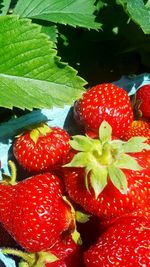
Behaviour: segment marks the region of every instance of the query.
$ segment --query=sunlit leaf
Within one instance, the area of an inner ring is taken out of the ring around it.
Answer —
[[[44,20],[62,24],[66,25],[67,24],[75,27],[77,26],[84,27],[90,29],[98,29],[100,28],[100,24],[96,22],[95,21],[94,11],[96,9],[94,5],[95,1],[93,0],[78,0],[74,1],[70,0],[50,0],[52,1],[46,0],[29,0],[23,1],[25,0],[19,0],[14,11],[14,12],[22,17],[26,17],[31,18]]]
[[[77,76],[77,72],[66,64],[60,62],[60,60],[56,55],[57,51],[53,47],[53,43],[49,41],[47,35],[41,33],[41,27],[33,23],[28,19],[19,19],[18,16],[2,16],[0,19],[0,63],[0,106],[7,108],[17,107],[21,109],[46,108],[50,108],[54,106],[62,107],[66,104],[70,104],[82,94],[84,90],[83,86],[86,82],[84,80]]]

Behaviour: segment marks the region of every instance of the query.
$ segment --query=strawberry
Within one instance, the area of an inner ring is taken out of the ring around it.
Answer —
[[[121,218],[109,227],[100,237],[97,243],[95,244],[88,250],[84,254],[84,259],[86,267],[98,267],[103,266],[112,267],[116,266],[125,267],[148,267],[150,262],[149,263],[150,251],[150,223],[144,218],[133,217],[129,217],[125,219]]]
[[[111,135],[112,131],[110,125],[104,121],[100,126],[99,135],[99,139],[92,139],[86,136],[79,136],[81,135],[74,136],[70,143],[75,152],[73,157],[73,149],[68,156],[69,163],[64,166],[64,177],[66,189],[71,199],[83,207],[88,212],[99,217],[104,220],[108,220],[133,211],[136,209],[147,209],[149,205],[150,179],[150,146],[142,141],[146,139],[142,137],[135,137],[126,142],[116,139],[112,140]]]
[[[150,126],[148,122],[140,120],[134,120],[131,124],[127,130],[124,135],[123,140],[127,140],[126,141],[135,136],[142,136],[147,138],[146,142],[149,144],[150,144]]]
[[[64,239],[60,238],[52,245],[52,247],[45,251],[41,251],[36,253],[28,253],[17,250],[15,250],[7,248],[1,251],[5,254],[9,254],[20,257],[22,258],[19,264],[20,267],[83,267],[83,262],[80,247],[73,241],[71,236],[70,236]]]
[[[102,232],[108,228],[108,227],[121,218],[124,218],[124,222],[128,217],[134,217],[132,218],[136,217],[143,218],[148,221],[149,221],[150,224],[150,207],[148,204],[148,206],[144,208],[144,206],[141,210],[141,208],[133,210],[132,212],[126,213],[125,214],[109,220],[99,220],[99,228],[101,232]],[[149,198],[148,203],[150,203],[150,195]]]
[[[149,119],[150,119],[150,84],[145,84],[147,85],[144,85],[138,88],[137,93],[136,91],[135,99],[136,101],[135,106],[140,112],[142,117]]]
[[[81,252],[79,246],[70,238],[64,242],[60,240],[61,241],[56,242],[50,251],[53,254],[58,258],[58,260],[52,263],[50,263],[46,264],[46,267],[82,267],[83,265]]]
[[[57,240],[62,233],[72,227],[73,217],[70,207],[63,198],[63,187],[60,179],[56,176],[49,173],[35,175],[18,183],[13,185],[9,185],[1,183],[0,186],[0,221],[8,232],[11,234],[18,244],[30,252],[35,252],[43,250],[48,248],[57,241]]]
[[[50,127],[45,124],[41,126],[27,131],[15,140],[13,146],[13,152],[15,157],[20,164],[26,169],[31,172],[35,172],[48,171],[56,168],[64,163],[65,163],[65,158],[70,148],[69,143],[70,138],[68,134],[65,130],[58,127]]]
[[[120,88],[113,84],[109,83],[100,84],[95,86],[88,90],[83,94],[82,98],[75,102],[74,109],[74,116],[77,122],[85,127],[86,132],[91,131],[98,133],[99,127],[104,119],[111,125],[112,129],[114,135],[121,138],[133,120],[133,113],[130,99],[126,91]]]

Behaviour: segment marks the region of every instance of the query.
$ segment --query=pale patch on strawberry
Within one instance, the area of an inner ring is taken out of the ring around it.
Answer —
[[[67,132],[61,128],[55,127],[50,128],[49,126],[42,126],[38,127],[31,130],[18,137],[14,142],[13,147],[13,152],[18,162],[26,169],[31,172],[37,172],[53,170],[57,168],[61,165],[65,163],[65,159],[68,152],[70,148],[69,142],[70,138]]]

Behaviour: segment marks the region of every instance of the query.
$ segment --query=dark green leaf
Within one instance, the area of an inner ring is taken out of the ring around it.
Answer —
[[[46,0],[29,0],[23,1],[25,0],[19,0],[14,11],[16,15],[17,14],[18,14],[22,17],[27,17],[31,18],[44,20],[51,21],[55,23],[61,23],[66,25],[67,24],[75,27],[77,26],[84,27],[90,29],[96,29],[100,28],[100,24],[96,22],[95,21],[95,17],[93,14],[95,10],[95,5],[94,7],[95,0],[78,0],[74,1],[70,0],[50,0],[52,1]]]
[[[143,0],[116,0],[123,6],[125,10],[128,14],[131,19],[136,23],[138,24],[145,34],[150,34],[150,8],[148,3],[146,6]]]
[[[42,26],[42,27],[41,31],[46,34],[47,34],[50,41],[55,42],[57,41],[58,32],[57,27],[58,26],[55,25],[51,26]]]

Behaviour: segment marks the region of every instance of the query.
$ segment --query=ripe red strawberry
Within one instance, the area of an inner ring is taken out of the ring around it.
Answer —
[[[93,87],[85,92],[82,97],[82,98],[77,101],[74,106],[74,115],[77,122],[84,126],[86,131],[92,131],[98,133],[99,127],[104,119],[111,125],[112,129],[114,135],[118,137],[122,137],[130,124],[133,120],[133,113],[131,105],[130,99],[126,91],[112,84],[104,83]]]
[[[111,220],[100,220],[99,223],[99,227],[101,231],[101,232],[105,231],[108,227],[117,221],[118,219],[123,218],[124,218],[124,222],[128,217],[132,217],[135,218],[133,217],[145,218],[145,220],[149,221],[150,224],[150,207],[148,204],[148,206],[144,208],[144,207],[141,209],[136,209],[129,213],[127,213],[118,217],[110,219]],[[149,204],[150,202],[150,196],[148,202]]]
[[[58,260],[52,263],[50,263],[46,264],[46,267],[82,267],[83,265],[81,251],[78,245],[70,238],[69,239],[65,241],[65,242],[61,240],[55,243],[51,250],[49,251],[53,254],[58,258]]]
[[[148,142],[146,143],[150,144],[150,126],[148,122],[140,120],[134,120],[131,124],[127,130],[124,135],[123,140],[127,140],[126,141],[135,136],[142,136],[147,138],[145,142]]]
[[[13,151],[14,155],[18,161],[23,167],[29,171],[34,172],[48,171],[56,168],[60,165],[64,164],[66,155],[70,149],[69,142],[70,137],[67,132],[63,129],[56,127],[50,127],[45,124],[41,126],[26,132],[15,140],[13,146]]]
[[[149,119],[150,119],[150,84],[146,84],[148,85],[144,85],[138,88],[138,91],[136,93],[136,106],[139,110],[141,113],[142,117]]]
[[[0,221],[4,226],[6,230],[10,233],[17,243],[30,252],[35,252],[47,249],[56,242],[60,235],[65,231],[72,225],[73,217],[71,210],[69,206],[63,199],[63,193],[62,184],[59,178],[49,173],[34,176],[22,181],[17,184],[13,185],[0,184]]]
[[[86,267],[98,267],[103,266],[112,267],[116,266],[125,267],[148,267],[150,262],[150,223],[143,218],[133,217],[129,217],[125,219],[123,217],[117,221],[104,232],[100,237],[97,243],[91,247],[88,251],[86,251],[84,255],[84,259]]]
[[[81,250],[79,246],[73,241],[71,236],[70,236],[66,238],[59,238],[52,246],[52,247],[45,251],[41,251],[36,253],[28,253],[17,250],[9,249],[3,249],[3,253],[21,257],[21,262],[20,260],[19,266],[24,267],[24,266],[31,267],[37,266],[38,267],[83,267],[83,262]]]
[[[73,158],[70,163],[70,157],[69,162],[64,169],[64,178],[67,192],[72,200],[79,204],[88,212],[98,216],[102,219],[105,220],[111,219],[133,211],[136,209],[147,209],[149,205],[150,187],[150,147],[147,143],[142,143],[143,138],[139,137],[135,137],[126,142],[119,140],[111,140],[111,127],[105,122],[103,122],[100,127],[99,136],[100,134],[100,139],[94,139],[84,136],[74,136],[72,141],[69,142],[75,151]],[[149,150],[140,152],[144,148]],[[70,153],[72,158],[72,151]]]

